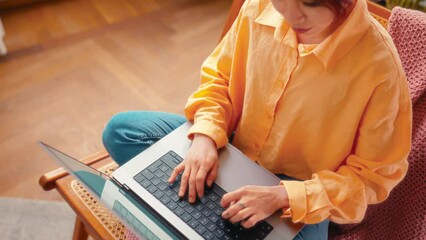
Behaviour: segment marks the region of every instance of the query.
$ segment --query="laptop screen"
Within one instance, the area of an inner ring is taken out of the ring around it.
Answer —
[[[176,239],[176,234],[167,226],[160,221],[146,206],[142,206],[140,202],[135,200],[135,198],[125,192],[107,175],[67,155],[44,143],[40,142],[39,145],[45,150],[70,173],[83,183],[89,192],[101,202],[102,202],[104,206],[116,213],[116,216],[120,218],[122,223],[141,239]]]

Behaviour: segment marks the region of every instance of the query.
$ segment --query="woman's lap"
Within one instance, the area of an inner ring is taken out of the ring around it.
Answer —
[[[304,227],[294,239],[295,240],[327,240],[328,238],[328,232],[329,220],[324,220],[324,221],[317,224],[308,224],[304,226]]]
[[[132,111],[117,114],[108,123],[103,133],[103,143],[110,155],[119,165],[123,164],[181,125],[187,120],[180,115],[161,112],[139,111]],[[328,220],[316,224],[306,225],[294,239],[300,240],[309,239],[319,239],[317,240],[327,239],[328,233]]]

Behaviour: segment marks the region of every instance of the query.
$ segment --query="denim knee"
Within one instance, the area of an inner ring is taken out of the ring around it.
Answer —
[[[179,115],[159,112],[139,111],[134,111],[130,112],[125,112],[117,114],[111,118],[103,132],[102,139],[105,147],[114,161],[116,161],[120,166],[147,148],[186,121],[184,117]]]
[[[130,159],[126,159],[119,154],[122,150],[123,145],[126,141],[124,133],[119,129],[125,129],[126,127],[123,119],[126,119],[126,113],[120,113],[115,115],[110,119],[105,128],[102,135],[102,139],[104,146],[109,153],[112,158],[120,165],[122,165]]]

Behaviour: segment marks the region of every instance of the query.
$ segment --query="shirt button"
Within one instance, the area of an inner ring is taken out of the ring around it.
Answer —
[[[284,84],[283,81],[277,81],[276,85],[277,85],[278,88],[283,88]]]

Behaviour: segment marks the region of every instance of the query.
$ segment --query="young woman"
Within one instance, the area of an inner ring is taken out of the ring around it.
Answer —
[[[328,219],[337,223],[353,223],[363,220],[367,205],[384,201],[394,186],[401,181],[407,170],[407,156],[410,150],[411,128],[411,104],[406,80],[395,47],[385,30],[369,15],[365,0],[250,0],[245,2],[239,15],[228,33],[202,66],[200,87],[189,99],[185,109],[186,119],[177,115],[154,112],[132,112],[119,114],[111,120],[104,133],[104,143],[113,158],[119,163],[123,163],[187,120],[195,122],[188,135],[193,142],[184,161],[174,169],[169,181],[173,182],[178,174],[182,174],[179,196],[183,196],[187,191],[190,203],[203,196],[205,182],[209,185],[215,180],[219,163],[217,149],[223,147],[228,141],[229,136],[233,135],[232,143],[251,159],[284,179],[279,186],[247,186],[225,195],[221,203],[226,209],[221,216],[233,222],[241,222],[247,229],[282,208],[283,216],[307,224],[297,238],[302,239],[327,239]]]

